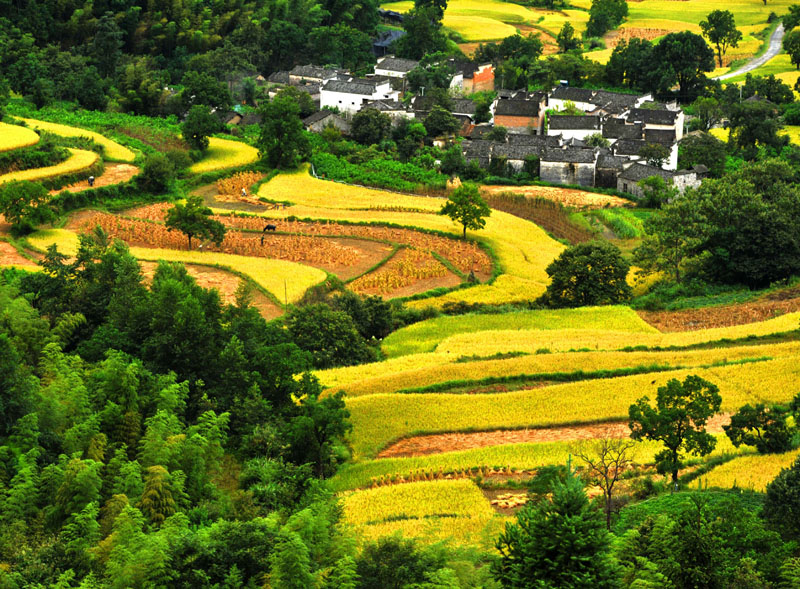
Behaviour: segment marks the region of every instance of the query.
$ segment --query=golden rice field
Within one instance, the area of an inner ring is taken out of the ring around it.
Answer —
[[[489,549],[507,519],[497,514],[475,483],[469,480],[443,480],[410,483],[396,486],[369,489],[346,494],[342,499],[344,517],[347,522],[356,527],[361,537],[368,541],[400,531],[406,537],[414,537],[429,542],[451,539],[460,544],[481,545]]]
[[[135,155],[133,151],[99,133],[76,127],[53,123],[34,119],[20,118],[23,121],[31,128],[49,132],[64,137],[87,137],[103,147],[105,159],[112,161],[126,162],[129,163],[134,161]]]
[[[63,175],[76,173],[88,169],[98,161],[99,157],[97,153],[90,151],[72,148],[68,148],[71,154],[68,159],[56,165],[47,167],[30,169],[8,173],[0,176],[0,184],[12,181],[19,181],[26,180],[30,181],[41,180]]]
[[[456,358],[442,354],[423,354],[401,357],[419,359],[424,365],[403,370],[389,361],[383,372],[376,374],[373,365],[351,367],[319,371],[317,375],[324,386],[332,390],[345,390],[349,398],[400,391],[455,381],[476,381],[487,378],[500,378],[513,376],[559,374],[641,368],[673,369],[705,366],[757,358],[783,358],[800,356],[800,341],[762,346],[743,346],[697,350],[650,352],[583,352],[530,355],[502,359],[456,362]]]
[[[800,145],[800,126],[785,125],[779,132],[779,135],[784,135],[788,136],[791,142],[797,145]],[[723,128],[714,128],[710,130],[710,134],[722,141],[727,142],[729,137],[729,129]]]
[[[385,458],[348,464],[341,468],[331,480],[332,488],[337,492],[368,487],[376,480],[412,479],[416,476],[438,477],[450,473],[477,468],[501,470],[512,469],[519,471],[530,470],[549,465],[566,463],[575,450],[575,442],[560,441],[556,442],[525,443],[501,445],[415,457],[397,458]],[[657,442],[645,441],[635,445],[634,462],[641,464],[652,463],[654,455],[662,448]],[[753,451],[745,447],[735,449],[725,434],[715,435],[717,442],[710,458],[726,454],[746,454]]]
[[[0,122],[0,152],[27,147],[35,144],[40,140],[39,135],[29,128]]]
[[[461,229],[448,218],[437,214],[445,199],[391,193],[386,191],[347,185],[311,178],[305,168],[297,172],[281,174],[261,186],[258,196],[275,201],[290,201],[292,205],[284,209],[270,212],[273,217],[295,216],[301,218],[326,219],[340,221],[364,221],[399,224],[461,235]],[[508,302],[528,300],[544,292],[548,279],[545,268],[565,247],[551,238],[535,224],[503,212],[494,211],[487,220],[485,229],[468,234],[489,244],[497,256],[503,274],[493,283],[460,290],[432,299],[425,299],[424,305],[439,306],[449,301],[482,302]],[[431,212],[416,212],[392,211],[392,207]]]
[[[739,457],[714,468],[707,475],[703,476],[701,480],[704,486],[712,487],[750,489],[761,492],[765,491],[767,484],[773,480],[783,468],[789,468],[800,455],[800,448],[783,454],[769,454],[765,455],[755,454]]]
[[[585,329],[594,329],[606,331],[620,331],[658,334],[657,330],[641,319],[638,314],[628,306],[613,306],[585,307],[571,309],[522,311],[499,314],[470,314],[454,316],[442,316],[416,323],[392,333],[382,341],[382,349],[387,356],[391,357],[414,353],[433,351],[439,344],[452,336],[497,330],[560,330],[579,326]],[[465,355],[481,353],[478,349]]]
[[[257,149],[242,142],[214,137],[209,137],[209,147],[204,158],[190,167],[189,171],[194,174],[198,174],[242,166],[255,162],[259,157]]]
[[[689,374],[696,374],[718,385],[723,398],[722,411],[734,411],[744,404],[756,402],[789,402],[797,393],[797,383],[800,378],[800,365],[794,357],[709,368],[700,368],[576,382],[508,393],[467,395],[435,393],[422,395],[397,393],[371,395],[348,399],[347,404],[354,428],[351,440],[356,458],[369,458],[392,441],[415,434],[536,427],[626,419],[629,406],[645,393],[654,398],[657,388],[673,378],[682,380]]]
[[[150,261],[165,261],[220,266],[248,276],[270,293],[282,304],[297,302],[309,288],[325,280],[327,274],[321,270],[289,261],[261,258],[254,258],[223,253],[130,247],[131,254],[138,259]],[[27,238],[33,247],[42,250],[55,243],[60,251],[73,256],[77,250],[78,242],[77,233],[62,229],[38,231]]]

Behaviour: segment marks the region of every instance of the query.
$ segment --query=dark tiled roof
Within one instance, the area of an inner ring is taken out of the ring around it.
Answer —
[[[321,88],[321,84],[316,83],[312,84],[302,84],[295,87],[300,91],[305,92],[311,95],[315,95],[319,94]]]
[[[628,121],[638,121],[647,124],[671,125],[675,123],[680,111],[646,109],[639,108],[635,109],[631,109],[628,117]]]
[[[396,30],[388,30],[381,33],[373,42],[373,46],[376,47],[387,48],[392,43],[397,40],[406,35],[406,31]]]
[[[638,140],[620,139],[613,146],[615,155],[619,155],[638,156],[640,151],[648,143],[643,140]]]
[[[675,142],[676,135],[674,130],[669,129],[646,129],[644,133],[645,140],[649,143],[671,144]]]
[[[676,173],[649,165],[636,162],[619,175],[619,179],[627,180],[633,182],[637,182],[643,179],[653,176],[659,176],[667,180],[671,180],[676,174]]]
[[[405,106],[401,102],[392,100],[373,100],[375,101],[370,101],[364,104],[364,108],[371,108],[382,112],[405,111]]]
[[[266,80],[271,83],[284,84],[289,84],[289,71],[279,71],[277,72],[273,72]]]
[[[472,140],[468,141],[464,141],[463,148],[464,153],[467,158],[482,157],[480,156],[487,157],[491,154],[493,145],[496,143],[488,140]]]
[[[493,147],[493,156],[505,157],[510,160],[524,160],[527,156],[532,155],[541,156],[545,149],[546,149],[544,145],[537,146],[535,145],[522,145],[498,144]]]
[[[415,68],[420,63],[415,60],[391,57],[388,57],[375,66],[376,69],[380,69],[397,72],[406,73]]]
[[[319,111],[318,111],[307,117],[302,121],[305,126],[310,125],[325,119],[330,116],[334,116],[336,114],[329,110],[324,109]]]
[[[548,122],[550,130],[600,130],[600,116],[578,116],[556,115],[548,117]]]
[[[603,136],[607,138],[620,139],[641,139],[643,135],[643,123],[626,124],[624,120],[618,119],[608,119],[603,125]]]
[[[558,137],[552,136],[521,134],[515,134],[509,133],[507,136],[508,143],[512,145],[530,145],[552,147],[559,147],[559,141]]]
[[[596,105],[601,106],[611,105],[616,106],[633,107],[636,103],[640,96],[633,94],[626,94],[602,90],[597,92],[591,102]]]
[[[627,158],[604,154],[602,154],[598,157],[597,164],[597,168],[602,169],[623,170],[625,165],[631,161]]]
[[[576,148],[566,149],[546,149],[541,157],[541,161],[546,162],[581,163],[595,163],[595,153],[593,149],[580,149]]]
[[[596,91],[589,89],[557,86],[550,95],[550,98],[576,102],[591,102]]]
[[[292,76],[298,76],[303,78],[324,80],[333,78],[337,74],[336,70],[313,65],[300,65],[294,67],[288,74]]]
[[[377,83],[366,79],[358,79],[350,81],[332,80],[328,81],[323,85],[322,89],[326,91],[344,93],[368,95],[371,95],[375,92]]]
[[[453,106],[451,113],[458,114],[475,115],[475,105],[473,101],[469,99],[454,99],[451,101]]]
[[[534,100],[520,100],[516,99],[506,99],[498,101],[495,113],[496,116],[511,116],[536,117],[539,115],[540,103]]]

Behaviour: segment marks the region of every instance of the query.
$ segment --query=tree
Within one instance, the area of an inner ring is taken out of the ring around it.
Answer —
[[[191,107],[184,122],[181,124],[181,131],[184,138],[192,148],[201,151],[205,151],[209,145],[209,141],[208,137],[213,133],[219,130],[220,124],[217,118],[212,114],[207,106],[198,104]]]
[[[800,4],[793,4],[788,7],[789,12],[783,16],[783,23],[786,31],[790,31],[799,25],[800,25]]]
[[[146,469],[144,490],[138,506],[142,513],[146,517],[154,524],[159,526],[177,510],[171,487],[169,473],[162,465],[154,465]]]
[[[605,148],[609,147],[610,143],[608,139],[604,137],[601,133],[595,133],[588,136],[585,140],[586,144],[592,147]]]
[[[607,31],[612,30],[618,27],[628,15],[628,8],[626,0],[593,0],[589,12],[589,20],[587,24],[586,33],[586,37],[602,37]]]
[[[414,120],[402,117],[392,131],[392,136],[396,144],[399,155],[406,161],[414,155],[423,144],[424,140],[427,135],[427,131],[422,124]]]
[[[37,225],[51,221],[55,218],[55,213],[49,205],[50,195],[46,188],[39,182],[23,181],[12,181],[0,186],[0,211],[8,222],[12,224],[13,231],[18,234],[29,232]]]
[[[723,67],[722,57],[726,52],[729,47],[738,47],[738,43],[742,38],[742,33],[736,29],[734,16],[730,11],[724,10],[715,10],[708,14],[708,18],[699,23],[704,35],[708,38],[710,42],[716,46],[717,50],[719,67]]]
[[[611,521],[613,490],[620,476],[632,462],[635,443],[621,438],[603,438],[590,442],[585,442],[578,445],[574,451],[575,455],[586,464],[589,476],[599,484],[603,491],[605,502],[606,524],[608,530],[611,530]]]
[[[661,176],[655,175],[640,180],[637,184],[643,191],[643,197],[640,204],[645,207],[658,209],[673,199],[678,195],[677,189],[668,184]]]
[[[763,146],[779,150],[788,144],[788,137],[778,135],[781,127],[777,109],[773,104],[765,100],[749,101],[736,104],[731,108],[728,126],[730,130],[729,135],[729,144],[741,150],[744,157],[750,160],[755,159],[758,153],[758,147]]]
[[[551,281],[541,299],[552,307],[575,307],[589,305],[615,304],[628,300],[631,295],[631,288],[626,281],[629,270],[629,266],[622,256],[618,248],[610,243],[604,241],[580,244],[567,248],[545,269]]]
[[[556,40],[561,52],[567,52],[580,47],[580,40],[575,35],[574,27],[569,22],[565,22],[558,34]]]
[[[455,222],[460,223],[463,227],[463,238],[466,239],[466,233],[467,229],[479,230],[485,226],[485,218],[491,214],[491,210],[486,202],[481,196],[477,186],[470,183],[464,183],[450,193],[447,201],[442,207],[439,214],[447,215]]]
[[[441,19],[438,8],[433,6],[415,7],[404,15],[403,25],[406,35],[396,42],[396,52],[398,56],[410,59],[420,60],[427,54],[445,51],[447,47],[447,39],[441,29]]]
[[[184,87],[182,94],[183,101],[186,109],[188,109],[193,105],[204,105],[210,108],[221,110],[229,109],[231,101],[231,96],[227,86],[224,82],[217,81],[214,77],[207,73],[191,70],[186,72],[182,79],[182,83]]]
[[[605,77],[608,83],[614,86],[625,86],[639,90],[652,89],[655,84],[653,80],[653,57],[654,45],[647,39],[633,38],[628,41],[624,40],[620,41],[614,49],[605,68]]]
[[[363,108],[353,116],[351,127],[351,135],[354,140],[364,145],[372,145],[379,144],[390,135],[392,121],[388,115],[373,108]]]
[[[800,458],[797,458],[790,468],[784,468],[772,482],[767,485],[763,508],[763,514],[766,520],[785,537],[796,540],[800,540]]]
[[[692,103],[691,107],[695,115],[702,122],[702,131],[708,131],[722,120],[724,114],[718,100],[712,97],[700,97]]]
[[[188,239],[188,247],[191,251],[193,237],[205,240],[210,240],[219,247],[225,237],[226,229],[222,223],[211,218],[213,211],[204,205],[201,196],[188,196],[186,204],[178,203],[167,211],[165,225],[169,231],[177,230],[185,234]]]
[[[353,320],[346,312],[333,310],[326,304],[320,303],[292,309],[286,319],[288,332],[293,342],[301,349],[311,353],[315,368],[328,368],[336,366],[352,365],[375,360],[375,353],[359,333]]]
[[[437,137],[454,133],[460,126],[459,120],[455,118],[450,111],[439,105],[435,105],[424,120],[424,125],[428,133],[428,137]]]
[[[658,143],[648,143],[639,150],[639,156],[646,161],[648,165],[661,168],[670,155],[670,150],[665,145]]]
[[[747,73],[744,85],[738,89],[741,93],[740,98],[744,99],[756,96],[766,99],[774,104],[787,105],[794,102],[794,94],[790,86],[779,79],[773,74],[766,76],[755,76]],[[737,92],[736,90],[737,84],[730,84],[725,88],[733,87],[734,91],[733,94],[735,100]]]
[[[654,46],[652,54],[650,88],[662,96],[671,96],[673,85],[679,85],[677,99],[683,103],[694,101],[701,92],[706,80],[705,72],[714,70],[714,53],[701,36],[686,31],[667,34]]]
[[[678,472],[682,465],[683,451],[702,456],[712,452],[717,440],[705,430],[707,419],[719,411],[722,400],[717,386],[695,375],[688,375],[682,384],[678,379],[670,379],[665,386],[658,388],[655,408],[651,407],[649,397],[643,396],[629,408],[629,424],[632,439],[639,441],[645,439],[662,442],[665,448],[655,456],[657,471],[662,474],[671,473],[673,485],[677,490],[678,480]]]
[[[303,124],[300,118],[300,108],[297,102],[289,96],[276,96],[274,99],[260,108],[262,121],[258,144],[261,155],[272,168],[290,168],[295,167],[310,156],[310,144],[304,130]]]
[[[722,426],[734,446],[738,448],[741,444],[755,446],[759,453],[782,453],[792,449],[792,436],[787,425],[787,409],[777,406],[768,406],[760,403],[753,406],[748,404],[740,408],[736,414],[732,415],[730,424]]]
[[[689,169],[696,165],[703,165],[707,167],[711,176],[719,177],[724,173],[726,157],[726,144],[709,133],[687,135],[679,142],[678,163],[678,169]]]
[[[368,543],[356,560],[356,570],[359,580],[359,587],[363,589],[398,589],[424,583],[428,574],[440,567],[440,563],[429,555],[418,548],[416,542],[397,536],[385,536],[372,543]]]
[[[800,69],[800,30],[792,30],[783,37],[783,48],[790,57],[791,63],[796,66],[796,69]]]
[[[145,191],[155,194],[161,194],[168,191],[175,177],[175,169],[171,161],[166,155],[156,152],[146,156],[141,174],[136,179],[138,186]]]
[[[610,557],[610,538],[604,524],[601,512],[589,501],[579,478],[570,472],[564,482],[556,481],[552,491],[552,498],[529,503],[518,512],[516,523],[508,523],[497,542],[500,559],[493,566],[493,574],[503,587],[525,589],[533,587],[583,587],[610,588],[616,586],[614,564]]]
[[[314,113],[318,110],[311,96],[308,92],[305,92],[294,86],[287,86],[277,91],[276,96],[289,97],[296,101],[300,109],[299,115],[302,120]]]
[[[105,77],[111,76],[116,68],[118,62],[122,55],[122,51],[124,34],[119,27],[113,13],[109,11],[104,14],[97,22],[97,26],[91,48],[91,54],[101,75]]]

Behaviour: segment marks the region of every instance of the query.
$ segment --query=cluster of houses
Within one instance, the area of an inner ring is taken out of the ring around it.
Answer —
[[[651,176],[660,176],[680,190],[698,185],[707,172],[702,166],[691,170],[677,170],[678,144],[683,137],[684,114],[677,105],[656,103],[650,95],[636,95],[573,87],[563,84],[549,92],[499,91],[490,108],[490,122],[477,124],[475,103],[467,98],[453,98],[451,111],[461,124],[462,148],[466,160],[487,168],[494,162],[518,172],[530,161],[538,162],[540,180],[557,184],[615,188],[626,193],[642,195],[637,182]],[[371,108],[384,112],[395,121],[405,118],[425,118],[433,105],[432,98],[421,93],[406,104],[400,102],[408,74],[418,65],[417,61],[386,56],[378,59],[373,75],[356,77],[343,70],[308,65],[273,74],[268,80],[276,91],[281,85],[291,85],[309,93],[320,109],[304,121],[307,129],[318,132],[331,124],[346,134],[349,130],[351,117],[362,109]],[[494,69],[491,64],[453,63],[450,87],[454,96],[465,96],[481,90],[494,90]],[[660,166],[649,165],[641,154],[645,146],[661,145],[663,157]],[[505,140],[499,142],[491,131],[500,125],[508,130]]]

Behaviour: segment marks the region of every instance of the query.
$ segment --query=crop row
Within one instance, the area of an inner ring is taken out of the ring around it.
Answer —
[[[44,121],[32,119],[22,118],[21,120],[31,127],[65,137],[85,137],[90,139],[104,148],[104,155],[106,159],[114,161],[127,162],[133,162],[135,158],[134,152],[127,148],[99,133],[76,127]]]
[[[686,346],[728,339],[738,339],[797,330],[800,325],[800,312],[787,314],[764,321],[741,325],[673,333],[637,333],[591,328],[580,328],[545,330],[494,330],[460,334],[443,339],[435,350],[455,355],[476,354],[488,355],[511,352],[535,352],[539,350],[562,351],[586,349],[591,350],[617,350],[635,346],[657,347]]]
[[[251,235],[233,231],[227,233],[219,249],[221,252],[244,256],[262,257],[315,264],[331,264],[349,266],[358,262],[360,255],[358,251],[328,239],[295,235]],[[86,231],[99,226],[111,235],[127,242],[169,249],[185,249],[189,246],[186,237],[178,231],[170,231],[162,224],[131,219],[127,219],[104,213],[97,213],[84,220],[81,227]],[[208,250],[217,251],[216,246],[207,246]]]
[[[743,456],[730,461],[716,467],[701,479],[704,485],[711,487],[750,489],[763,492],[768,484],[779,474],[782,469],[790,467],[800,455],[800,450],[795,450],[782,454],[770,454],[764,455],[758,454]]]
[[[353,281],[349,286],[353,291],[359,293],[372,293],[387,294],[423,279],[444,276],[448,275],[448,270],[428,252],[411,249],[404,249],[399,252],[388,262],[376,270]]]
[[[15,181],[26,181],[43,180],[55,177],[79,172],[88,169],[98,161],[99,157],[96,153],[80,149],[68,148],[71,154],[69,158],[62,162],[56,165],[40,168],[36,168],[13,172],[0,176],[0,184]]]
[[[40,136],[32,130],[25,127],[0,122],[0,152],[8,151],[34,145],[39,142]]]
[[[631,309],[625,306],[606,306],[602,307],[585,307],[574,309],[524,311],[499,314],[473,314],[454,316],[441,316],[411,325],[393,333],[383,341],[382,349],[390,357],[413,353],[433,351],[443,341],[452,336],[477,332],[492,332],[496,330],[542,330],[546,331],[580,327],[584,329],[620,332],[658,333],[655,329],[644,321]],[[482,352],[477,351],[464,353],[468,355]]]
[[[734,362],[752,358],[767,358],[800,357],[800,341],[777,344],[694,350],[625,352],[578,352],[529,355],[500,359],[459,362],[452,354],[431,354],[430,363],[424,355],[416,355],[405,358],[419,358],[424,364],[420,367],[405,368],[386,366],[384,371],[376,373],[371,365],[363,365],[365,376],[359,379],[359,366],[318,372],[322,385],[335,390],[344,389],[350,398],[367,395],[387,393],[430,386],[450,382],[478,382],[482,379],[501,379],[522,375],[569,374],[579,372],[586,373],[657,366],[674,368],[703,366],[719,363]]]
[[[800,364],[795,356],[772,360],[710,368],[699,368],[575,382],[534,389],[497,394],[482,394],[466,395],[437,393],[422,395],[412,395],[399,393],[372,395],[348,399],[347,404],[354,427],[351,442],[357,458],[373,456],[391,441],[416,434],[551,426],[625,419],[630,405],[643,395],[655,396],[657,388],[673,378],[682,379],[689,374],[697,374],[719,385],[723,400],[722,411],[734,411],[745,404],[759,401],[770,402],[789,402],[797,393],[800,380]]]

